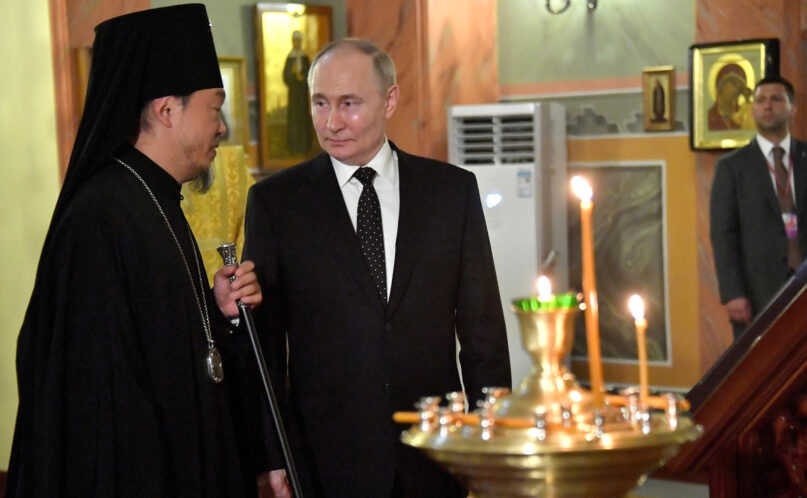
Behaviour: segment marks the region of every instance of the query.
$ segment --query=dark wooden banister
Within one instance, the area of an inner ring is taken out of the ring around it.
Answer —
[[[759,469],[749,467],[747,455],[741,448],[742,441],[757,441],[759,431],[769,431],[775,417],[807,391],[807,279],[807,265],[802,265],[748,329],[721,357],[702,379],[686,396],[692,405],[691,413],[695,421],[703,426],[704,434],[700,439],[684,446],[677,456],[666,465],[664,474],[684,478],[708,472],[711,497],[754,495],[741,483],[747,483]]]

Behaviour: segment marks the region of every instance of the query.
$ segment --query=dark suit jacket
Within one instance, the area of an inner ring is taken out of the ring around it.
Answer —
[[[254,260],[265,302],[256,312],[257,327],[263,336],[275,389],[288,395],[290,413],[286,420],[294,439],[306,486],[312,485],[316,495],[369,497],[390,496],[396,479],[407,496],[454,496],[461,494],[454,481],[419,454],[399,442],[401,427],[392,423],[392,412],[412,409],[420,396],[439,395],[462,389],[456,363],[455,331],[461,345],[460,360],[464,384],[473,408],[485,385],[509,386],[511,382],[507,341],[493,262],[475,177],[468,171],[440,162],[407,154],[392,146],[399,156],[400,208],[393,279],[388,305],[383,304],[370,277],[328,155],[324,154],[259,182],[251,189],[247,206],[245,258]]]
[[[721,302],[725,303],[734,298],[745,296],[750,300],[753,314],[759,313],[788,278],[790,271],[787,262],[788,246],[781,212],[766,161],[755,139],[746,146],[732,152],[718,161],[712,188],[710,203],[711,240],[719,284]],[[794,183],[799,239],[803,254],[807,254],[807,167],[807,143],[793,139],[791,149],[794,172]]]

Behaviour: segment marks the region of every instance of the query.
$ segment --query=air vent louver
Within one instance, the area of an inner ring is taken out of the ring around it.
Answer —
[[[508,115],[474,116],[452,116],[453,135],[452,139],[453,159],[458,165],[508,164],[525,164],[534,163],[536,154],[535,145],[534,114],[512,114]]]

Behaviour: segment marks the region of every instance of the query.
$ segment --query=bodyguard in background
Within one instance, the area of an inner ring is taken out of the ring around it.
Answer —
[[[749,144],[725,156],[718,161],[710,198],[710,231],[721,301],[725,305],[736,339],[800,265],[807,250],[807,143],[790,137],[789,124],[796,111],[793,85],[779,75],[763,78],[756,84],[752,108],[757,134]]]

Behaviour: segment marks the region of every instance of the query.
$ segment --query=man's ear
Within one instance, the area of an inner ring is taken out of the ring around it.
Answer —
[[[386,95],[385,116],[388,120],[394,113],[397,107],[399,98],[399,87],[396,85],[392,85],[387,91]]]
[[[150,103],[150,114],[155,123],[159,124],[168,128],[172,127],[173,122],[172,118],[176,115],[176,111],[178,102],[177,99],[171,96],[156,98]]]

